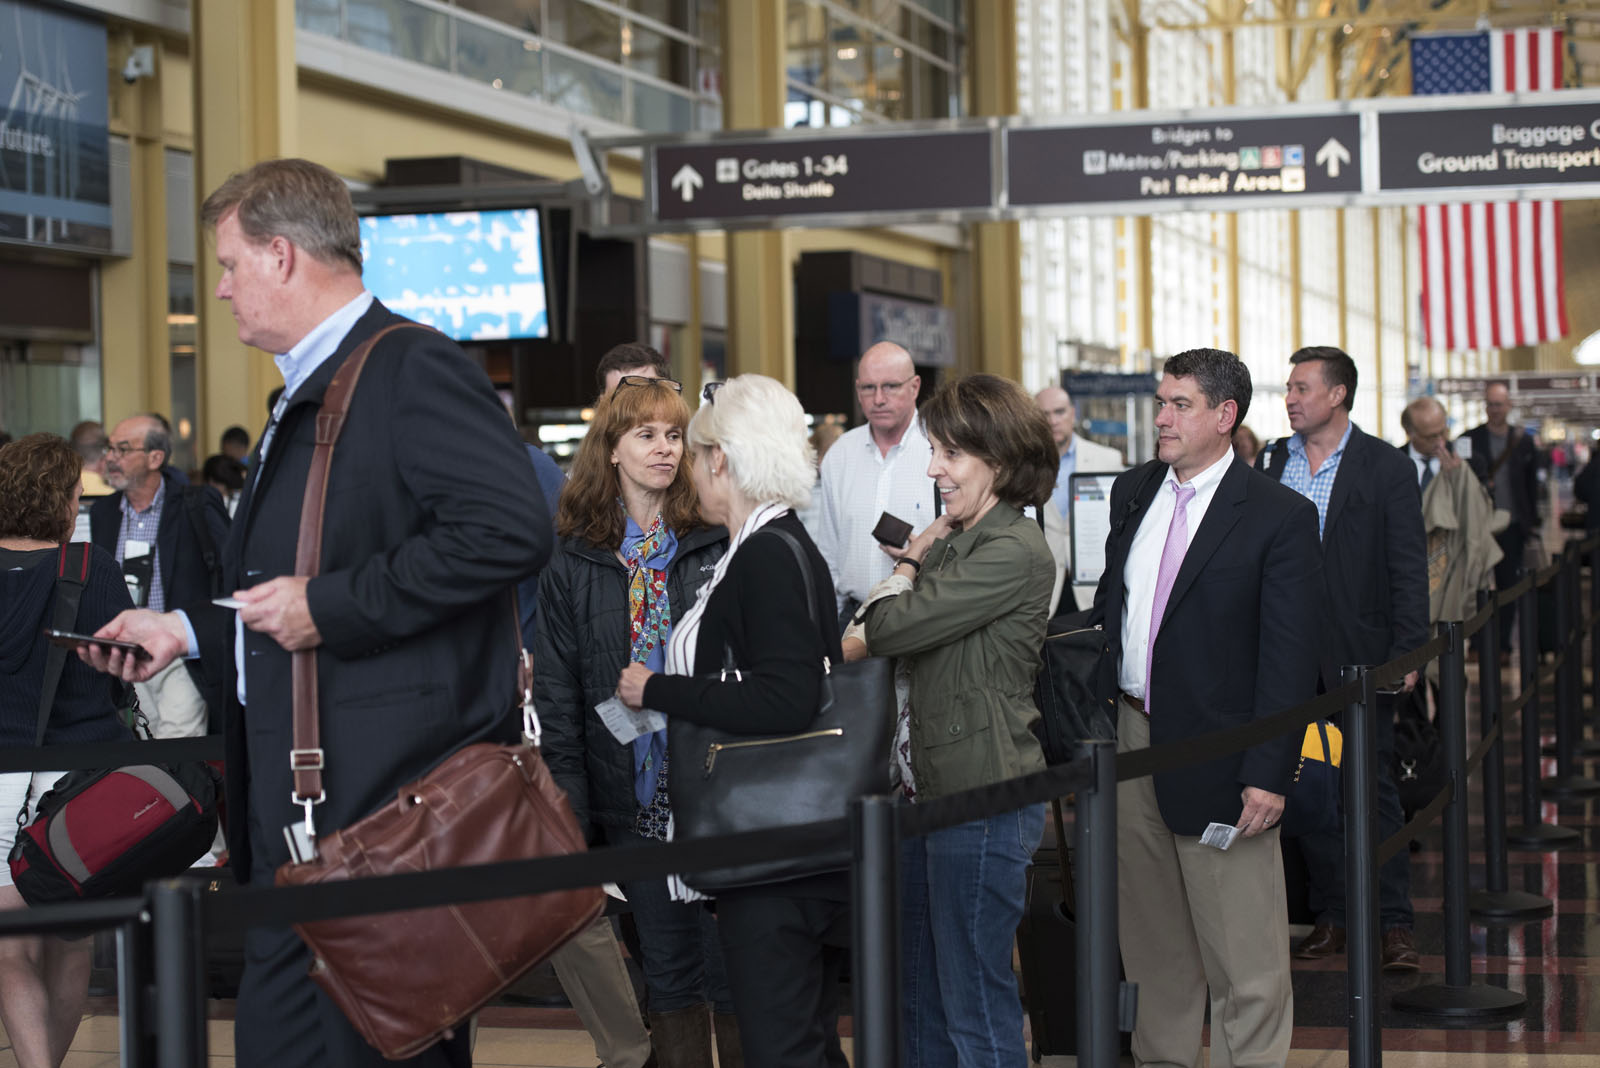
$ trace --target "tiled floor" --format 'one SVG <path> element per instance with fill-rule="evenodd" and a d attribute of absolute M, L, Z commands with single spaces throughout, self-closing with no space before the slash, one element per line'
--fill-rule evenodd
<path fill-rule="evenodd" d="M 1443 981 L 1443 860 L 1437 824 L 1420 836 L 1421 849 L 1412 855 L 1412 884 L 1422 965 L 1421 975 L 1382 977 L 1384 1063 L 1405 1068 L 1587 1068 L 1600 1063 L 1600 800 L 1544 805 L 1543 820 L 1580 829 L 1582 837 L 1574 847 L 1551 852 L 1511 851 L 1509 885 L 1552 899 L 1554 915 L 1529 923 L 1470 927 L 1473 980 L 1525 992 L 1527 1009 L 1512 1021 L 1449 1027 L 1399 1014 L 1387 1004 L 1393 993 L 1422 983 Z M 545 1066 L 549 1068 L 593 1068 L 597 1061 L 592 1044 L 568 1009 L 495 1006 L 481 1014 L 474 1062 L 481 1066 Z M 1296 1026 L 1291 1067 L 1334 1068 L 1348 1064 L 1344 957 L 1294 964 Z M 64 1068 L 109 1068 L 119 1063 L 115 998 L 94 999 Z M 214 1002 L 209 1038 L 212 1066 L 232 1066 L 232 1003 Z M 1482 887 L 1481 785 L 1475 775 L 1471 788 L 1469 882 Z M 1520 764 L 1514 741 L 1506 755 L 1509 811 L 1517 813 Z M 1586 676 L 1584 722 L 1596 723 Z M 9 1048 L 0 1046 L 0 1068 L 16 1065 Z M 1600 777 L 1600 760 L 1581 764 L 1583 772 Z M 1050 1057 L 1045 1068 L 1072 1064 L 1072 1058 Z M 1469 692 L 1476 692 L 1476 667 L 1469 669 Z M 1544 774 L 1554 773 L 1554 760 L 1545 760 Z M 1475 706 L 1467 718 L 1476 724 Z"/>

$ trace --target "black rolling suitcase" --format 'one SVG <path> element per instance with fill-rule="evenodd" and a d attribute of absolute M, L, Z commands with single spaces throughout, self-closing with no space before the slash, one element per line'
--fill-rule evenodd
<path fill-rule="evenodd" d="M 1033 1060 L 1047 1056 L 1076 1054 L 1076 981 L 1077 925 L 1073 914 L 1074 886 L 1060 800 L 1052 801 L 1056 847 L 1039 849 L 1026 873 L 1026 894 L 1024 912 L 1017 933 L 1023 995 L 1030 1023 Z"/>

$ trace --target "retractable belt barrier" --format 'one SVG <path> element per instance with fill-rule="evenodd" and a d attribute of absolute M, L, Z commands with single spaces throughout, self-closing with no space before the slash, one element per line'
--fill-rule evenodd
<path fill-rule="evenodd" d="M 1591 611 L 1578 611 L 1579 554 L 1588 553 L 1592 578 L 1600 561 L 1600 535 L 1569 544 L 1561 559 L 1492 596 L 1480 592 L 1478 612 L 1465 622 L 1441 623 L 1436 638 L 1384 665 L 1347 669 L 1345 683 L 1311 701 L 1246 725 L 1117 755 L 1111 742 L 1084 742 L 1078 759 L 1034 774 L 912 806 L 867 797 L 855 803 L 851 818 L 702 840 L 600 849 L 581 854 L 289 888 L 247 887 L 202 894 L 192 880 L 153 884 L 142 897 L 0 911 L 0 936 L 120 926 L 126 949 L 137 926 L 153 924 L 158 943 L 152 968 L 141 951 L 132 954 L 140 963 L 120 969 L 123 981 L 148 982 L 153 970 L 162 1034 L 176 1021 L 184 1033 L 158 1058 L 163 1067 L 204 1057 L 203 989 L 161 981 L 165 961 L 195 957 L 171 943 L 263 924 L 282 924 L 537 894 L 567 888 L 643 879 L 835 850 L 846 834 L 852 839 L 858 916 L 892 917 L 897 885 L 894 856 L 899 841 L 1075 792 L 1079 801 L 1075 830 L 1079 859 L 1090 867 L 1077 886 L 1080 929 L 1091 932 L 1079 949 L 1079 995 L 1080 1060 L 1097 1068 L 1117 1063 L 1116 1033 L 1133 1015 L 1102 980 L 1115 974 L 1115 783 L 1210 761 L 1295 731 L 1342 710 L 1350 718 L 1345 759 L 1346 811 L 1365 813 L 1373 779 L 1372 738 L 1364 713 L 1378 692 L 1438 658 L 1441 670 L 1440 719 L 1449 770 L 1446 785 L 1397 833 L 1378 845 L 1363 828 L 1349 836 L 1370 846 L 1358 866 L 1375 887 L 1377 865 L 1396 854 L 1420 829 L 1445 815 L 1447 969 L 1446 998 L 1485 991 L 1471 984 L 1466 955 L 1465 784 L 1472 769 L 1499 775 L 1505 716 L 1520 713 L 1536 744 L 1541 687 L 1552 685 L 1567 724 L 1581 679 L 1582 644 L 1600 615 L 1600 583 L 1591 589 Z M 896 924 L 856 922 L 857 990 L 855 1013 L 859 1068 L 890 1068 L 897 1047 L 898 983 L 894 976 Z M 208 738 L 23 748 L 0 752 L 0 773 L 221 758 L 221 738 Z M 1357 1006 L 1359 989 L 1370 991 L 1375 952 L 1357 952 L 1356 943 L 1376 942 L 1351 931 L 1351 1065 L 1373 1065 L 1380 1048 L 1370 1033 L 1381 1026 L 1368 1005 Z M 1521 605 L 1524 662 L 1520 692 L 1501 707 L 1497 653 L 1500 608 Z M 1480 632 L 1482 739 L 1469 756 L 1465 749 L 1465 642 Z M 1537 666 L 1537 603 L 1548 586 L 1560 609 L 1559 643 L 1553 669 Z M 1490 893 L 1496 892 L 1495 832 L 1502 869 L 1505 830 L 1497 799 L 1485 797 Z M 1521 994 L 1490 987 L 1494 1005 L 1430 1007 L 1455 1018 L 1506 1012 L 1506 996 L 1520 1009 Z M 1351 925 L 1377 923 L 1374 894 L 1352 885 Z M 134 1040 L 134 1064 L 162 1041 L 124 1020 L 123 1037 Z"/>

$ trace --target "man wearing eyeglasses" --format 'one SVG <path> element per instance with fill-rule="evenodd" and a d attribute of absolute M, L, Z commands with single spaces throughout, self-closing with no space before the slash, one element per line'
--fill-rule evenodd
<path fill-rule="evenodd" d="M 215 489 L 183 484 L 166 464 L 171 454 L 171 438 L 162 421 L 150 413 L 127 417 L 113 428 L 104 461 L 104 476 L 115 493 L 99 500 L 90 508 L 90 541 L 118 558 L 135 605 L 161 612 L 170 606 L 205 600 L 220 593 L 220 546 L 226 543 L 229 524 L 225 506 Z M 148 681 L 134 683 L 141 707 L 157 738 L 189 737 L 207 733 L 209 707 L 220 707 L 221 693 L 209 693 L 199 662 L 173 662 Z"/>
<path fill-rule="evenodd" d="M 885 513 L 910 524 L 913 536 L 936 518 L 934 484 L 926 473 L 932 452 L 915 410 L 921 383 L 907 350 L 892 342 L 880 342 L 870 347 L 858 361 L 855 381 L 856 395 L 866 423 L 845 433 L 827 453 L 820 467 L 819 510 L 812 535 L 831 570 L 840 607 L 841 627 L 877 583 L 888 576 L 897 557 L 892 555 L 906 543 L 880 546 L 873 532 Z"/>

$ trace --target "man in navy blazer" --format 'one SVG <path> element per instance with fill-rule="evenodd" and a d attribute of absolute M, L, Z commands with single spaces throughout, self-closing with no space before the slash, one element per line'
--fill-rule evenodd
<path fill-rule="evenodd" d="M 324 837 L 392 801 L 398 789 L 467 744 L 515 737 L 519 630 L 511 591 L 518 580 L 543 566 L 552 544 L 552 524 L 522 444 L 486 375 L 449 338 L 414 326 L 386 336 L 372 352 L 353 397 L 326 484 L 319 575 L 310 579 L 294 574 L 297 536 L 321 403 L 336 372 L 359 345 L 387 326 L 408 322 L 379 304 L 362 284 L 359 228 L 346 185 L 333 172 L 304 160 L 269 160 L 229 178 L 202 206 L 202 220 L 214 233 L 222 274 L 216 296 L 230 302 L 243 342 L 277 355 L 287 386 L 257 444 L 225 553 L 226 588 L 245 605 L 236 613 L 203 601 L 178 614 L 123 613 L 101 633 L 142 643 L 154 658 L 142 665 L 95 653 L 90 660 L 134 679 L 186 653 L 227 674 L 233 694 L 226 722 L 230 861 L 241 878 L 262 887 L 289 857 L 283 828 L 305 818 L 291 798 L 291 652 L 315 649 L 326 799 L 314 808 L 317 832 Z M 240 1066 L 389 1066 L 309 979 L 310 954 L 291 929 L 258 926 L 247 933 L 235 1028 L 236 1059 Z M 467 1027 L 404 1063 L 429 1067 L 471 1065 Z"/>
<path fill-rule="evenodd" d="M 1324 690 L 1338 686 L 1343 665 L 1378 665 L 1416 649 L 1427 642 L 1429 611 L 1426 538 L 1416 468 L 1402 450 L 1362 431 L 1349 417 L 1357 384 L 1357 366 L 1347 354 L 1334 347 L 1306 347 L 1292 355 L 1286 402 L 1293 437 L 1272 442 L 1257 459 L 1259 468 L 1309 498 L 1318 507 L 1324 591 L 1321 640 L 1321 680 Z M 1308 868 L 1311 905 L 1317 924 L 1294 953 L 1300 959 L 1320 959 L 1343 950 L 1346 923 L 1343 821 L 1337 827 L 1304 835 L 1298 840 Z M 1379 890 L 1383 968 L 1390 971 L 1416 971 L 1419 967 L 1409 889 L 1409 853 L 1401 850 L 1380 869 Z M 1405 821 L 1391 767 L 1394 745 L 1394 694 L 1381 694 L 1374 712 L 1378 778 L 1378 832 L 1381 839 L 1398 831 Z M 1415 672 L 1402 685 L 1405 692 L 1416 686 Z"/>
<path fill-rule="evenodd" d="M 229 519 L 220 495 L 210 487 L 185 484 L 167 464 L 171 454 L 171 437 L 157 416 L 142 413 L 123 420 L 112 429 L 103 475 L 116 492 L 96 500 L 90 509 L 90 541 L 114 556 L 132 578 L 129 584 L 137 605 L 159 611 L 209 599 L 221 592 L 221 549 L 228 537 Z M 156 738 L 203 735 L 213 722 L 220 728 L 223 689 L 205 676 L 198 661 L 170 667 L 157 678 L 136 685 L 140 702 Z"/>
<path fill-rule="evenodd" d="M 1185 741 L 1282 712 L 1315 697 L 1318 619 L 1322 592 L 1314 510 L 1306 500 L 1267 479 L 1233 456 L 1230 436 L 1250 406 L 1249 371 L 1233 353 L 1197 348 L 1168 359 L 1156 397 L 1159 458 L 1123 474 L 1113 485 L 1106 563 L 1089 622 L 1103 624 L 1106 642 L 1097 685 L 1098 696 L 1118 709 L 1118 751 Z M 1126 976 L 1141 988 L 1133 1051 L 1138 1062 L 1197 1065 L 1209 987 L 1213 1063 L 1282 1064 L 1290 1048 L 1293 1020 L 1285 887 L 1277 826 L 1293 774 L 1300 739 L 1285 735 L 1215 760 L 1118 785 L 1119 932 Z M 1221 849 L 1199 838 L 1210 829 L 1237 830 L 1238 837 Z"/>

